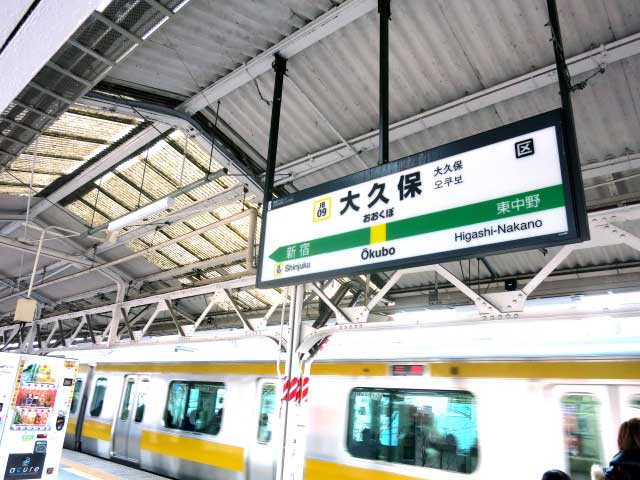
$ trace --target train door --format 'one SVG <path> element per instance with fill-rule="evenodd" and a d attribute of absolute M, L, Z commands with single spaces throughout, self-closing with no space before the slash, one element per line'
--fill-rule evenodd
<path fill-rule="evenodd" d="M 64 448 L 78 450 L 80 443 L 81 417 L 85 405 L 86 375 L 76 377 L 69 413 L 69 418 L 65 435 Z"/>
<path fill-rule="evenodd" d="M 564 446 L 567 462 L 568 472 L 573 480 L 590 480 L 590 469 L 593 464 L 605 465 L 612 454 L 612 447 L 608 441 L 612 436 L 614 426 L 611 392 L 607 386 L 599 385 L 563 385 L 555 387 L 554 395 L 559 402 L 562 419 L 561 427 L 564 439 Z"/>
<path fill-rule="evenodd" d="M 277 408 L 279 401 L 277 394 L 277 381 L 272 379 L 259 379 L 258 384 L 258 414 L 255 418 L 255 426 L 252 430 L 249 452 L 249 480 L 267 480 L 275 478 L 276 472 L 276 459 L 277 441 L 276 437 Z"/>
<path fill-rule="evenodd" d="M 119 410 L 115 422 L 112 440 L 112 455 L 121 459 L 136 463 L 140 462 L 140 441 L 146 400 L 149 384 L 149 379 L 145 377 L 141 377 L 137 375 L 126 376 Z"/>

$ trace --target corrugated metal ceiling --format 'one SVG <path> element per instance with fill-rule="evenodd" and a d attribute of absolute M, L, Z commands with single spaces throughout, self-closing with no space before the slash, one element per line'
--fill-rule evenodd
<path fill-rule="evenodd" d="M 191 96 L 248 61 L 342 1 L 338 0 L 268 0 L 249 2 L 242 0 L 192 0 L 178 15 L 143 46 L 131 55 L 130 61 L 124 62 L 110 73 L 111 81 L 122 81 L 135 86 L 145 86 L 176 95 Z"/>
<path fill-rule="evenodd" d="M 398 0 L 392 2 L 390 104 L 391 122 L 399 121 L 553 63 L 545 1 L 494 0 L 490 7 L 473 0 L 444 1 Z M 243 0 L 193 0 L 111 72 L 107 80 L 181 99 L 195 94 L 341 2 L 329 0 L 269 0 L 265 2 L 247 2 Z M 378 128 L 378 18 L 375 10 L 290 59 L 283 98 L 278 163 L 284 165 L 341 142 L 335 131 L 348 140 Z M 66 207 L 92 228 L 164 196 L 222 165 L 194 142 L 188 142 L 184 165 L 185 134 L 174 131 L 148 150 L 107 173 L 72 199 Z M 581 158 L 584 164 L 640 152 L 640 55 L 608 66 L 605 73 L 591 79 L 586 89 L 573 94 Z M 557 86 L 553 85 L 493 105 L 392 142 L 389 150 L 393 160 L 558 107 Z M 640 2 L 632 0 L 562 0 L 559 5 L 567 58 L 640 31 Z M 274 73 L 268 72 L 221 99 L 220 118 L 259 153 L 266 157 Z M 242 250 L 246 244 L 248 226 L 245 219 L 146 255 L 147 260 L 164 270 Z M 82 139 L 59 145 L 60 135 L 74 132 L 74 117 L 64 117 L 42 138 L 39 148 L 49 148 L 56 168 L 38 170 L 37 181 L 46 185 L 54 175 L 76 167 L 74 155 L 90 158 L 107 145 L 87 140 L 110 140 L 116 133 L 95 119 L 87 120 Z M 129 244 L 132 249 L 141 250 L 234 214 L 250 205 L 239 202 L 153 232 Z M 377 151 L 373 149 L 296 180 L 289 188 L 303 189 L 377 164 Z M 623 246 L 577 252 L 560 265 L 560 269 L 640 260 L 637 253 Z M 535 273 L 554 250 L 546 256 L 537 251 L 488 258 L 498 276 Z M 591 187 L 610 180 L 598 177 L 587 181 L 587 202 L 598 206 L 613 196 L 640 192 L 640 178 L 624 180 L 617 175 L 617 183 Z M 227 175 L 178 198 L 175 209 L 183 208 L 235 185 L 239 179 Z M 279 293 L 246 291 L 238 298 L 246 307 L 261 308 Z M 242 265 L 225 265 L 203 272 L 201 279 L 242 272 Z M 433 283 L 433 274 L 406 277 L 397 285 L 402 288 Z M 16 161 L 14 174 L 23 180 L 30 156 L 25 153 Z M 448 266 L 467 278 L 476 279 L 478 271 L 456 263 Z M 480 278 L 489 278 L 489 272 L 481 266 Z M 2 192 L 18 188 L 7 184 Z"/>
<path fill-rule="evenodd" d="M 94 159 L 107 148 L 128 135 L 134 128 L 140 124 L 142 120 L 98 111 L 85 107 L 75 106 L 68 110 L 56 121 L 33 143 L 26 149 L 0 173 L 0 194 L 9 194 L 30 195 L 29 188 L 32 168 L 34 172 L 33 190 L 32 194 L 36 194 L 60 177 L 70 174 L 87 162 Z"/>
<path fill-rule="evenodd" d="M 181 132 L 174 131 L 156 142 L 151 147 L 113 169 L 98 179 L 75 199 L 70 199 L 67 208 L 84 220 L 89 228 L 99 227 L 113 220 L 177 191 L 183 186 L 198 180 L 211 171 L 217 171 L 223 167 L 214 156 L 209 162 L 209 154 Z M 248 235 L 245 222 L 241 228 L 234 229 L 230 226 L 203 234 L 148 254 L 147 259 L 164 269 L 181 266 L 243 249 Z M 193 204 L 197 201 L 208 198 L 236 184 L 237 180 L 232 177 L 222 177 L 195 190 L 178 196 L 174 208 L 154 217 L 158 224 L 158 230 L 128 244 L 133 250 L 138 251 L 187 233 L 197 228 L 210 224 L 228 215 L 229 210 L 204 213 L 191 219 L 168 226 L 162 225 L 162 216 Z"/>
<path fill-rule="evenodd" d="M 490 10 L 473 1 L 447 2 L 407 1 L 393 3 L 393 18 L 390 29 L 390 114 L 392 123 L 553 63 L 544 2 L 497 1 Z M 325 39 L 291 59 L 288 65 L 288 75 L 340 133 L 349 140 L 377 128 L 378 117 L 377 16 L 375 11 Z M 592 80 L 587 89 L 574 95 L 581 154 L 585 161 L 617 155 L 625 149 L 639 151 L 637 131 L 638 115 L 634 108 L 638 103 L 638 82 L 629 82 L 628 78 L 637 78 L 639 59 L 635 57 L 608 68 L 605 74 Z M 556 86 L 551 86 L 469 115 L 425 131 L 391 145 L 393 159 L 417 152 L 557 107 L 559 103 Z M 640 30 L 640 7 L 636 1 L 603 2 L 591 0 L 560 2 L 566 56 L 571 56 Z M 285 164 L 340 142 L 324 122 L 310 111 L 308 101 L 285 82 L 279 149 L 279 164 Z M 268 142 L 270 108 L 260 98 L 254 84 L 248 84 L 222 99 L 220 116 L 257 150 L 265 155 Z M 301 181 L 296 187 L 304 188 L 344 174 L 363 168 L 362 162 L 352 159 Z M 263 92 L 272 92 L 273 72 L 268 72 L 256 80 Z M 362 156 L 370 167 L 376 163 L 374 153 Z"/>

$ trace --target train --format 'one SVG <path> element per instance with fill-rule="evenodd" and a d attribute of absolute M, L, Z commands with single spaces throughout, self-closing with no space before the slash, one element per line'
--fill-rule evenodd
<path fill-rule="evenodd" d="M 558 468 L 570 473 L 574 480 L 588 480 L 591 464 L 605 464 L 616 452 L 617 427 L 623 420 L 640 415 L 640 357 L 535 359 L 528 358 L 471 359 L 406 358 L 364 361 L 323 360 L 313 363 L 309 387 L 305 466 L 305 479 L 435 480 L 516 478 L 524 480 L 539 480 L 546 469 Z M 189 360 L 169 362 L 102 362 L 82 365 L 75 387 L 64 447 L 130 465 L 175 479 L 231 479 L 270 480 L 276 477 L 276 461 L 280 446 L 277 440 L 282 382 L 274 362 L 203 362 Z"/>

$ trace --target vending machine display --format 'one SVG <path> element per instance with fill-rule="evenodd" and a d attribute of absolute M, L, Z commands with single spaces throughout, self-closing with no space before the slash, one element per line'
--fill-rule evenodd
<path fill-rule="evenodd" d="M 78 368 L 77 361 L 58 358 L 0 353 L 0 472 L 4 479 L 55 479 L 57 475 L 68 415 Z"/>
<path fill-rule="evenodd" d="M 49 421 L 55 402 L 58 389 L 55 374 L 55 368 L 50 364 L 34 362 L 32 363 L 26 362 L 17 384 L 14 415 L 11 429 L 25 431 L 45 431 L 51 428 Z"/>

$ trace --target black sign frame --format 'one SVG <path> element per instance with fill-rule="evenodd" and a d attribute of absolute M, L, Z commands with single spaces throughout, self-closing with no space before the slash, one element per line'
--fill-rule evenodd
<path fill-rule="evenodd" d="M 483 245 L 407 258 L 331 270 L 323 272 L 274 279 L 265 281 L 261 281 L 265 241 L 261 238 L 256 281 L 256 287 L 261 288 L 271 288 L 295 285 L 307 282 L 366 273 L 370 273 L 429 265 L 491 255 L 510 253 L 532 249 L 577 243 L 589 240 L 589 235 L 583 188 L 577 191 L 576 182 L 572 177 L 581 172 L 579 159 L 568 155 L 567 140 L 562 109 L 557 109 L 456 141 L 385 164 L 303 190 L 271 201 L 263 211 L 262 221 L 267 223 L 270 211 L 279 208 L 411 168 L 419 166 L 553 126 L 556 130 L 561 175 L 567 215 L 568 229 L 566 233 L 559 233 Z"/>

